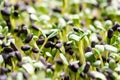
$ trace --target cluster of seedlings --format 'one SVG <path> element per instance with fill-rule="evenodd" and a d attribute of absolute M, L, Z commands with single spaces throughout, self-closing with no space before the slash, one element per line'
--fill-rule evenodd
<path fill-rule="evenodd" d="M 15 0 L 14 2 L 11 0 L 4 0 L 0 2 L 0 80 L 120 80 L 120 28 L 119 19 L 120 13 L 119 6 L 113 6 L 115 2 L 119 4 L 117 0 L 103 0 L 88 0 L 90 1 L 85 0 L 81 1 L 73 0 L 70 1 L 68 0 Z"/>

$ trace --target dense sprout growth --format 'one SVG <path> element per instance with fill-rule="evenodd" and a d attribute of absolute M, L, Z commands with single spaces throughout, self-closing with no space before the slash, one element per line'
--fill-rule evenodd
<path fill-rule="evenodd" d="M 120 25 L 119 20 L 120 14 L 120 0 L 0 0 L 0 80 L 120 80 Z"/>

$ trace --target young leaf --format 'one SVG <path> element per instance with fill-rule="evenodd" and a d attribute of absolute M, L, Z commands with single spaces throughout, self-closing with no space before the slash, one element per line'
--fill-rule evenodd
<path fill-rule="evenodd" d="M 87 52 L 86 54 L 85 52 L 85 56 L 88 61 L 93 62 L 95 61 L 95 57 L 93 53 L 94 52 Z"/>
<path fill-rule="evenodd" d="M 68 65 L 68 62 L 64 55 L 61 53 L 60 52 L 60 57 L 62 60 L 64 64 Z"/>
<path fill-rule="evenodd" d="M 37 68 L 44 69 L 45 67 L 45 66 L 42 62 L 38 61 L 40 62 L 37 62 L 33 64 L 35 68 Z"/>
<path fill-rule="evenodd" d="M 98 39 L 96 33 L 92 33 L 90 36 L 90 41 L 93 41 L 98 42 Z"/>
<path fill-rule="evenodd" d="M 0 55 L 0 64 L 3 63 L 4 60 L 3 59 L 2 55 Z"/>
<path fill-rule="evenodd" d="M 95 27 L 93 25 L 89 25 L 90 30 L 94 32 L 96 31 Z"/>
<path fill-rule="evenodd" d="M 76 40 L 74 41 L 79 41 L 80 40 L 80 36 L 74 35 L 76 34 L 71 34 L 70 36 L 69 34 L 69 39 Z"/>
<path fill-rule="evenodd" d="M 116 47 L 109 45 L 104 45 L 104 46 L 106 50 L 114 52 L 118 52 L 118 49 Z"/>
<path fill-rule="evenodd" d="M 120 55 L 116 53 L 110 53 L 110 58 L 111 56 L 114 60 L 118 61 L 120 59 Z"/>
<path fill-rule="evenodd" d="M 43 36 L 46 38 L 46 36 L 43 30 L 41 28 L 39 29 Z"/>
<path fill-rule="evenodd" d="M 100 72 L 95 71 L 91 71 L 89 74 L 90 78 L 92 76 L 93 77 L 97 79 L 97 78 L 103 80 L 107 80 L 105 76 L 105 75 Z"/>
<path fill-rule="evenodd" d="M 52 57 L 53 56 L 49 53 L 51 52 L 47 52 L 45 53 L 48 57 Z"/>
<path fill-rule="evenodd" d="M 36 13 L 35 9 L 31 6 L 27 6 L 27 9 L 28 13 L 32 13 L 35 14 Z"/>
<path fill-rule="evenodd" d="M 28 56 L 27 57 L 23 57 L 22 60 L 24 62 L 32 63 L 32 59 Z"/>
<path fill-rule="evenodd" d="M 48 36 L 48 40 L 49 39 L 57 35 L 58 31 L 57 29 L 54 29 L 52 33 Z"/>
<path fill-rule="evenodd" d="M 93 51 L 96 56 L 100 56 L 101 55 L 100 51 L 95 48 L 94 47 Z"/>
<path fill-rule="evenodd" d="M 49 21 L 50 19 L 51 18 L 47 15 L 42 15 L 38 18 L 42 21 Z"/>
<path fill-rule="evenodd" d="M 1 39 L 0 41 L 0 45 L 2 45 L 3 41 Z"/>
<path fill-rule="evenodd" d="M 3 29 L 2 33 L 5 35 L 7 35 L 8 31 L 8 27 L 7 26 Z"/>
<path fill-rule="evenodd" d="M 30 75 L 34 74 L 34 67 L 29 63 L 25 63 L 27 64 L 23 64 L 22 66 Z"/>
<path fill-rule="evenodd" d="M 114 69 L 118 66 L 117 65 L 114 59 L 111 59 L 109 63 L 109 68 Z"/>
<path fill-rule="evenodd" d="M 17 80 L 23 80 L 23 74 L 20 72 L 18 72 L 16 79 Z"/>
<path fill-rule="evenodd" d="M 101 61 L 99 60 L 96 61 L 92 64 L 96 67 L 100 66 L 101 65 Z"/>
<path fill-rule="evenodd" d="M 94 24 L 98 29 L 104 30 L 104 29 L 100 21 L 95 21 Z"/>
<path fill-rule="evenodd" d="M 115 71 L 120 72 L 120 65 L 118 65 L 115 69 Z"/>
<path fill-rule="evenodd" d="M 95 48 L 101 52 L 104 52 L 104 46 L 102 45 L 95 45 Z"/>
<path fill-rule="evenodd" d="M 39 20 L 38 17 L 34 14 L 30 14 L 30 18 L 33 20 L 38 21 Z"/>
<path fill-rule="evenodd" d="M 80 22 L 79 17 L 79 15 L 73 15 L 72 18 L 73 23 L 77 26 L 78 26 Z"/>
<path fill-rule="evenodd" d="M 63 28 L 64 27 L 66 26 L 66 23 L 64 19 L 63 18 L 59 18 L 59 26 Z"/>
<path fill-rule="evenodd" d="M 104 26 L 107 31 L 112 25 L 112 21 L 111 20 L 107 20 L 106 22 L 105 20 L 105 25 Z"/>
<path fill-rule="evenodd" d="M 88 35 L 88 32 L 85 32 L 81 29 L 79 28 L 78 27 L 76 32 L 76 28 L 74 28 L 74 32 L 68 34 L 68 38 L 76 41 L 80 41 L 84 36 Z"/>
<path fill-rule="evenodd" d="M 79 74 L 83 72 L 85 65 L 84 63 L 78 70 L 78 72 Z"/>

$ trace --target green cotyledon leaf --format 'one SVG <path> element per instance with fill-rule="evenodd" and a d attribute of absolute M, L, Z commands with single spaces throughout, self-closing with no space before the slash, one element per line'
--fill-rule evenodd
<path fill-rule="evenodd" d="M 84 32 L 82 29 L 78 28 L 74 28 L 74 31 L 68 34 L 68 38 L 71 40 L 79 41 L 84 37 L 89 34 L 88 32 Z"/>
<path fill-rule="evenodd" d="M 50 35 L 48 36 L 48 40 L 49 39 L 57 35 L 58 31 L 57 29 L 54 29 Z"/>
<path fill-rule="evenodd" d="M 33 68 L 32 64 L 28 63 L 24 64 L 21 66 L 31 75 L 35 74 L 34 73 L 34 66 Z"/>
<path fill-rule="evenodd" d="M 60 52 L 60 57 L 63 61 L 64 64 L 68 65 L 68 62 L 65 56 L 61 53 Z"/>
<path fill-rule="evenodd" d="M 107 80 L 105 76 L 105 75 L 100 72 L 95 71 L 91 71 L 89 74 L 90 77 L 93 77 L 97 79 L 103 80 Z"/>
<path fill-rule="evenodd" d="M 118 49 L 115 47 L 111 45 L 104 45 L 105 49 L 112 52 L 118 52 Z"/>
<path fill-rule="evenodd" d="M 0 55 L 0 64 L 3 63 L 4 60 L 3 59 L 2 55 Z"/>

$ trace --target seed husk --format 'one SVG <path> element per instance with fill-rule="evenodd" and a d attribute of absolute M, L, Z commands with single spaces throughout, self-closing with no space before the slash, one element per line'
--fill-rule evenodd
<path fill-rule="evenodd" d="M 30 49 L 30 46 L 28 45 L 24 45 L 20 48 L 24 51 L 26 51 Z"/>
<path fill-rule="evenodd" d="M 38 25 L 37 27 L 35 24 L 32 24 L 32 28 L 38 31 L 39 31 Z"/>
<path fill-rule="evenodd" d="M 77 72 L 79 67 L 80 66 L 76 63 L 72 64 L 70 62 L 69 67 L 73 72 Z"/>
<path fill-rule="evenodd" d="M 4 50 L 2 51 L 8 52 L 12 52 L 14 50 L 12 48 L 8 47 L 4 47 Z"/>
<path fill-rule="evenodd" d="M 2 56 L 5 62 L 5 66 L 7 64 L 11 66 L 12 66 L 12 64 L 11 59 L 10 59 L 8 54 L 4 53 L 2 53 Z"/>
<path fill-rule="evenodd" d="M 117 31 L 119 31 L 120 33 L 120 25 L 117 29 Z"/>
<path fill-rule="evenodd" d="M 91 42 L 91 47 L 94 48 L 97 43 L 94 41 Z"/>
<path fill-rule="evenodd" d="M 22 65 L 26 63 L 27 62 L 19 62 L 18 61 L 17 66 L 22 67 Z"/>
<path fill-rule="evenodd" d="M 68 51 L 70 55 L 74 55 L 72 54 L 74 53 L 72 49 L 69 49 Z"/>
<path fill-rule="evenodd" d="M 89 71 L 90 66 L 90 62 L 86 62 L 86 64 L 84 68 L 83 72 L 86 73 Z"/>
<path fill-rule="evenodd" d="M 99 35 L 97 35 L 98 40 L 101 41 L 102 39 L 103 38 Z"/>
<path fill-rule="evenodd" d="M 9 30 L 11 30 L 11 24 L 10 19 L 7 19 L 5 20 Z"/>
<path fill-rule="evenodd" d="M 39 51 L 39 49 L 37 48 L 32 48 L 32 50 L 34 53 L 38 53 Z"/>
<path fill-rule="evenodd" d="M 110 75 L 106 75 L 107 80 L 114 80 L 114 78 Z"/>
<path fill-rule="evenodd" d="M 16 51 L 18 50 L 14 43 L 12 42 L 11 41 L 10 45 L 13 50 Z"/>
<path fill-rule="evenodd" d="M 29 74 L 27 72 L 23 72 L 23 75 L 24 79 L 28 79 L 29 78 Z"/>
<path fill-rule="evenodd" d="M 2 53 L 2 56 L 5 62 L 8 58 L 8 54 Z"/>
<path fill-rule="evenodd" d="M 91 52 L 92 50 L 93 49 L 89 46 L 85 48 L 85 54 L 87 52 Z"/>
<path fill-rule="evenodd" d="M 15 51 L 13 51 L 9 53 L 8 56 L 9 58 L 14 57 L 15 57 Z"/>
<path fill-rule="evenodd" d="M 4 7 L 11 7 L 13 5 L 9 2 L 4 1 L 6 2 L 4 2 Z"/>
<path fill-rule="evenodd" d="M 113 70 L 109 69 L 105 71 L 110 75 L 114 74 L 113 73 Z"/>
<path fill-rule="evenodd" d="M 107 36 L 110 40 L 112 37 L 114 32 L 113 29 L 109 29 L 107 35 Z"/>
<path fill-rule="evenodd" d="M 62 43 L 60 42 L 59 42 L 55 44 L 55 47 L 59 49 L 60 48 L 62 47 Z"/>
<path fill-rule="evenodd" d="M 31 34 L 27 36 L 25 40 L 25 43 L 29 43 L 32 39 L 33 38 L 33 34 Z"/>
<path fill-rule="evenodd" d="M 22 57 L 19 51 L 15 51 L 15 55 L 18 61 L 21 61 L 22 59 Z"/>
<path fill-rule="evenodd" d="M 54 11 L 52 12 L 61 13 L 61 9 L 56 8 L 52 9 Z"/>
<path fill-rule="evenodd" d="M 47 65 L 46 59 L 44 57 L 40 56 L 40 58 L 39 58 L 41 62 L 45 65 Z"/>
<path fill-rule="evenodd" d="M 7 76 L 5 75 L 0 75 L 0 80 L 7 80 Z"/>
<path fill-rule="evenodd" d="M 62 80 L 70 80 L 70 76 L 69 78 L 68 74 L 64 73 L 61 73 L 60 76 Z"/>
<path fill-rule="evenodd" d="M 51 48 L 49 47 L 53 48 L 55 45 L 55 43 L 51 41 L 49 41 L 45 44 L 45 48 Z"/>
<path fill-rule="evenodd" d="M 6 43 L 4 41 L 2 44 L 2 48 L 7 47 L 8 47 Z"/>
<path fill-rule="evenodd" d="M 43 35 L 39 35 L 39 39 L 45 39 Z"/>
<path fill-rule="evenodd" d="M 19 4 L 18 3 L 14 5 L 14 10 L 18 10 L 19 8 Z"/>
<path fill-rule="evenodd" d="M 81 11 L 83 8 L 83 4 L 81 2 L 79 5 L 79 10 Z"/>
<path fill-rule="evenodd" d="M 43 44 L 45 40 L 43 39 L 39 39 L 36 41 L 37 45 L 42 45 Z"/>
<path fill-rule="evenodd" d="M 15 10 L 13 14 L 14 14 L 15 17 L 18 17 L 19 14 L 17 10 Z"/>
<path fill-rule="evenodd" d="M 83 71 L 81 74 L 80 72 L 80 77 L 85 78 L 85 73 Z"/>
<path fill-rule="evenodd" d="M 113 32 L 114 30 L 115 32 L 120 25 L 119 24 L 115 24 L 112 28 Z"/>
<path fill-rule="evenodd" d="M 0 40 L 2 40 L 6 37 L 4 35 L 0 34 Z"/>
<path fill-rule="evenodd" d="M 10 12 L 6 6 L 5 8 L 1 10 L 1 14 L 5 16 L 10 16 Z"/>
<path fill-rule="evenodd" d="M 75 27 L 72 29 L 76 32 L 79 32 L 79 29 Z"/>
<path fill-rule="evenodd" d="M 24 24 L 22 24 L 21 27 L 21 29 L 19 33 L 23 33 L 27 34 L 28 32 L 27 31 L 28 27 Z"/>
<path fill-rule="evenodd" d="M 65 51 L 67 52 L 73 48 L 69 45 L 70 46 L 65 46 Z"/>
<path fill-rule="evenodd" d="M 20 30 L 18 26 L 14 29 L 14 32 L 18 33 Z"/>
<path fill-rule="evenodd" d="M 0 69 L 0 73 L 3 74 L 10 72 L 10 69 L 3 67 L 1 68 Z"/>
<path fill-rule="evenodd" d="M 47 68 L 51 68 L 52 66 L 52 64 L 51 63 L 47 63 L 46 67 L 47 65 Z"/>
<path fill-rule="evenodd" d="M 56 59 L 55 62 L 60 65 L 63 65 L 63 63 L 61 59 Z"/>

